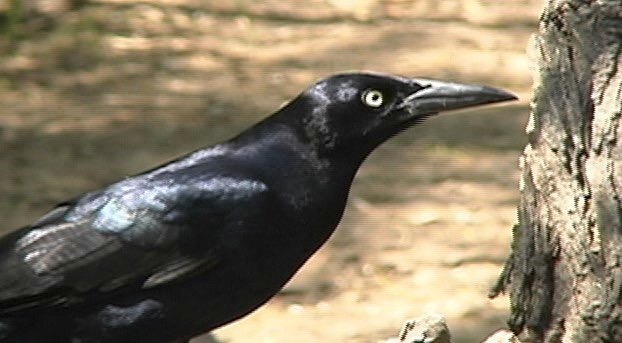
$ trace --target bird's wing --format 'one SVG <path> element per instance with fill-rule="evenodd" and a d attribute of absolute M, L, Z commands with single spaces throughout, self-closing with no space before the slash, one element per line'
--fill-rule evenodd
<path fill-rule="evenodd" d="M 235 213 L 240 213 L 267 193 L 267 187 L 262 183 L 251 179 L 216 176 L 181 180 L 174 178 L 161 178 L 154 180 L 144 177 L 132 178 L 114 185 L 101 192 L 88 194 L 74 202 L 60 206 L 43 217 L 28 228 L 0 240 L 0 314 L 26 308 L 64 304 L 79 300 L 84 293 L 95 294 L 122 290 L 130 287 L 149 288 L 183 278 L 208 268 L 218 262 L 217 249 L 220 235 L 235 218 Z"/>

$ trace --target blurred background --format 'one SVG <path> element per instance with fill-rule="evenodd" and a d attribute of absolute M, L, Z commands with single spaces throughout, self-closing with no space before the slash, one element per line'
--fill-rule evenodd
<path fill-rule="evenodd" d="M 365 70 L 483 84 L 504 88 L 521 96 L 518 103 L 439 116 L 394 138 L 373 154 L 358 173 L 342 225 L 329 242 L 276 298 L 252 315 L 214 332 L 222 342 L 378 342 L 397 334 L 404 320 L 427 313 L 445 314 L 456 342 L 477 342 L 504 325 L 509 307 L 507 297 L 489 300 L 486 295 L 499 274 L 508 252 L 518 195 L 518 157 L 524 144 L 531 80 L 530 65 L 525 52 L 529 36 L 535 31 L 543 0 L 317 0 L 305 1 L 249 0 L 224 1 L 197 0 L 0 0 L 0 235 L 32 221 L 60 201 L 139 172 L 194 149 L 226 139 L 269 114 L 318 78 L 344 70 Z"/>

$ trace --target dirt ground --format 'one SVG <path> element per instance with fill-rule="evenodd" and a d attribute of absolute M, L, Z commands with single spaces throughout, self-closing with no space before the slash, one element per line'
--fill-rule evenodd
<path fill-rule="evenodd" d="M 380 342 L 396 335 L 404 321 L 430 312 L 446 315 L 455 342 L 478 342 L 505 323 L 509 306 L 507 298 L 487 299 L 487 292 L 496 281 L 509 250 L 518 194 L 518 158 L 524 145 L 531 77 L 526 49 L 530 34 L 535 30 L 541 1 L 506 1 L 503 6 L 485 1 L 361 1 L 312 1 L 313 6 L 293 6 L 302 2 L 236 1 L 237 7 L 211 1 L 89 1 L 79 8 L 56 13 L 63 20 L 42 19 L 42 28 L 21 39 L 0 41 L 0 231 L 7 232 L 33 220 L 58 202 L 141 171 L 196 148 L 227 138 L 273 111 L 318 78 L 343 70 L 366 70 L 493 85 L 515 92 L 522 99 L 516 103 L 439 116 L 394 138 L 375 152 L 361 169 L 354 184 L 346 214 L 336 234 L 277 297 L 250 316 L 213 332 L 222 342 Z"/>

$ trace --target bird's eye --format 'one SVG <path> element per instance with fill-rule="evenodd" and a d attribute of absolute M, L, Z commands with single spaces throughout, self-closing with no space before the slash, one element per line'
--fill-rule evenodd
<path fill-rule="evenodd" d="M 377 108 L 383 105 L 383 101 L 384 101 L 382 92 L 378 90 L 374 89 L 368 89 L 362 93 L 362 102 L 366 105 L 370 107 Z"/>

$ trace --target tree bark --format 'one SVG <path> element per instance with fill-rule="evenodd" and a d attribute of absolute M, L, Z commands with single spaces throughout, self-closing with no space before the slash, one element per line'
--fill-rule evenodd
<path fill-rule="evenodd" d="M 509 291 L 511 302 L 510 328 L 524 341 L 545 342 L 622 342 L 622 140 L 620 134 L 622 107 L 622 0 L 548 0 L 540 20 L 539 29 L 533 40 L 536 79 L 528 129 L 528 143 L 521 158 L 521 197 L 518 209 L 518 221 L 513 230 L 512 252 L 493 295 L 503 291 Z"/>

